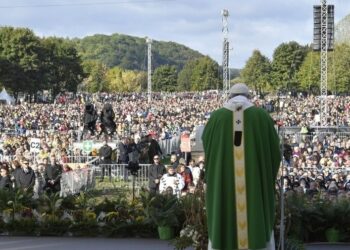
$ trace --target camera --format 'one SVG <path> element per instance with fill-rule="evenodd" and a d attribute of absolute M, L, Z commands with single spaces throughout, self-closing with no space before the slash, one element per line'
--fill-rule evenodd
<path fill-rule="evenodd" d="M 140 168 L 139 163 L 137 162 L 130 161 L 126 167 L 130 172 L 132 175 L 136 176 L 138 175 L 138 171 Z"/>

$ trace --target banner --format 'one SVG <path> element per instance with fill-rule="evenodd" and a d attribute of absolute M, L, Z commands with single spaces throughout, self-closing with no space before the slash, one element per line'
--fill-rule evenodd
<path fill-rule="evenodd" d="M 184 133 L 181 135 L 181 139 L 180 148 L 181 152 L 191 152 L 191 148 L 190 137 L 188 133 Z"/>

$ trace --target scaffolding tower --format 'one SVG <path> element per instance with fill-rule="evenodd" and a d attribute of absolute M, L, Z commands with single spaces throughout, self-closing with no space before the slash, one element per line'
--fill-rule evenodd
<path fill-rule="evenodd" d="M 229 76 L 229 49 L 228 30 L 228 22 L 229 12 L 227 9 L 223 9 L 221 15 L 222 13 L 222 22 L 223 26 L 222 30 L 223 36 L 223 60 L 222 64 L 223 72 L 223 96 L 227 98 L 229 87 L 230 89 Z"/>
<path fill-rule="evenodd" d="M 151 65 L 152 57 L 152 39 L 146 37 L 146 42 L 148 47 L 147 52 L 148 50 L 148 60 L 147 81 L 148 99 L 149 104 L 150 103 L 152 99 L 152 69 Z"/>
<path fill-rule="evenodd" d="M 328 51 L 328 11 L 327 0 L 321 0 L 321 39 L 320 60 L 321 68 L 320 91 L 321 98 L 320 107 L 320 119 L 321 125 L 327 125 L 328 103 L 327 104 L 328 81 L 327 77 L 328 67 L 328 57 L 327 59 Z"/>

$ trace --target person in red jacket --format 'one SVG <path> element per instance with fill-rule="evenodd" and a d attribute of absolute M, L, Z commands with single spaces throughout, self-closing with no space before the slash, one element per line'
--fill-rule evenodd
<path fill-rule="evenodd" d="M 180 163 L 178 166 L 178 170 L 177 172 L 183 177 L 185 184 L 184 189 L 183 187 L 182 192 L 187 192 L 188 190 L 188 188 L 192 182 L 192 177 L 190 172 L 186 171 L 186 168 L 184 164 Z"/>

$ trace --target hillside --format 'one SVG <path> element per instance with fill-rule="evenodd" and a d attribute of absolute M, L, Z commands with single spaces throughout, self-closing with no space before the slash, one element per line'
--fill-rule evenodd
<path fill-rule="evenodd" d="M 119 34 L 106 35 L 96 34 L 97 35 L 90 36 L 80 39 L 74 39 L 77 49 L 83 60 L 98 60 L 110 67 L 118 66 L 125 69 L 136 70 L 147 70 L 147 46 L 144 38 L 140 38 L 136 37 Z M 161 65 L 175 65 L 180 71 L 188 60 L 196 59 L 202 57 L 204 55 L 185 46 L 172 42 L 167 42 L 153 41 L 152 46 L 152 68 L 155 68 Z"/>
<path fill-rule="evenodd" d="M 335 29 L 335 43 L 350 43 L 350 14 L 349 14 L 337 23 Z"/>

